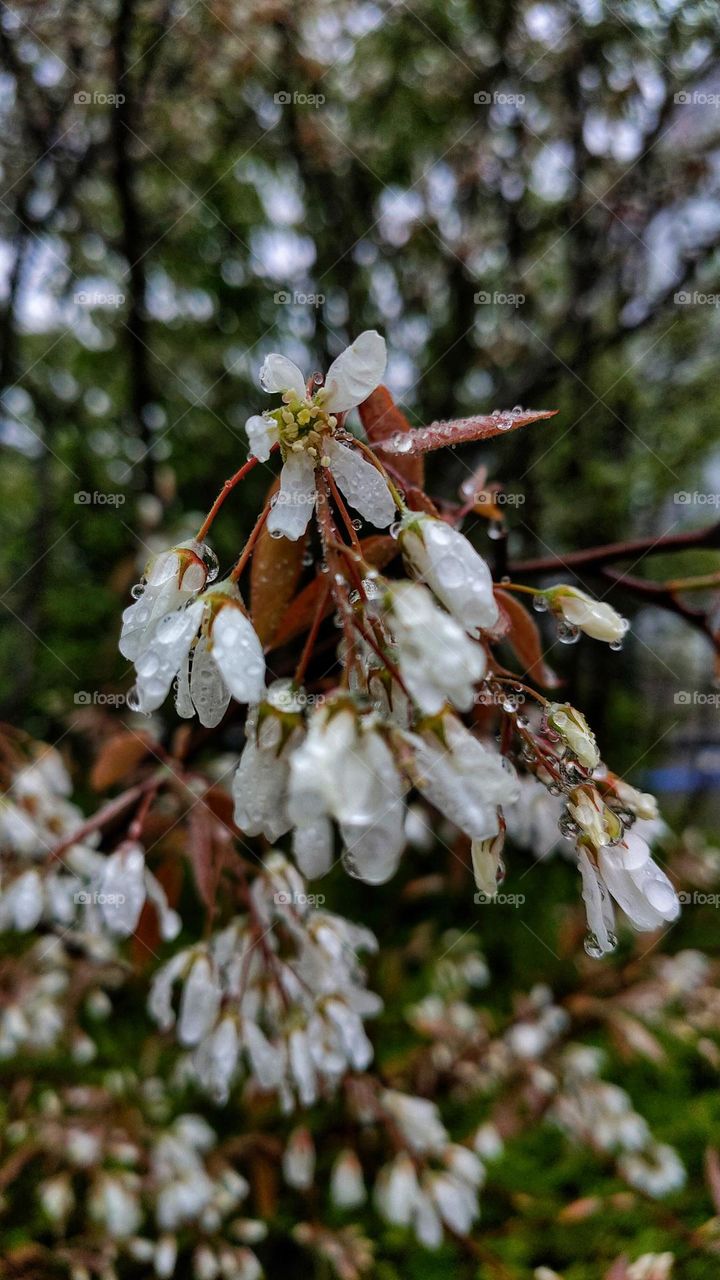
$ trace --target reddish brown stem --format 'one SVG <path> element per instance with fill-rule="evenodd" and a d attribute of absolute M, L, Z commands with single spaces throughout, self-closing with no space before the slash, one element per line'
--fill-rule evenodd
<path fill-rule="evenodd" d="M 231 491 L 257 464 L 259 460 L 253 455 L 233 476 L 226 480 L 221 491 L 216 498 L 205 520 L 201 526 L 196 536 L 197 542 L 202 542 L 206 536 L 220 508 Z M 277 444 L 273 449 L 278 448 Z"/>

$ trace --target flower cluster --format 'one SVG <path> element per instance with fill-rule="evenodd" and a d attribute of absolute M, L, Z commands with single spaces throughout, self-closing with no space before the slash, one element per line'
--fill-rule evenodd
<path fill-rule="evenodd" d="M 364 986 L 357 952 L 375 949 L 375 941 L 370 931 L 310 905 L 304 881 L 285 857 L 276 853 L 267 858 L 264 869 L 252 884 L 248 915 L 237 918 L 207 941 L 179 951 L 154 975 L 149 1000 L 150 1014 L 164 1031 L 176 1024 L 179 1043 L 193 1050 L 187 1072 L 218 1102 L 226 1102 L 233 1082 L 241 1071 L 257 1089 L 276 1092 L 284 1109 L 312 1105 L 322 1093 L 331 1092 L 348 1069 L 364 1070 L 373 1056 L 362 1022 L 380 1010 L 380 1000 Z M 173 1003 L 176 985 L 181 989 L 177 1015 Z"/>

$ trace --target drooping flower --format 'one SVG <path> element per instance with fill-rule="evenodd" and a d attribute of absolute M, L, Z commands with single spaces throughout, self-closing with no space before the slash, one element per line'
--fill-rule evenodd
<path fill-rule="evenodd" d="M 630 623 L 610 605 L 605 602 L 596 600 L 578 588 L 562 585 L 548 589 L 542 593 L 555 615 L 592 638 L 612 644 L 619 644 L 629 629 Z"/>
<path fill-rule="evenodd" d="M 340 417 L 366 399 L 379 384 L 387 362 L 385 341 L 376 331 L 364 331 L 330 366 L 323 386 L 308 392 L 302 372 L 290 359 L 277 353 L 266 356 L 259 379 L 265 392 L 282 393 L 283 407 L 250 417 L 246 424 L 251 451 L 261 461 L 268 460 L 272 448 L 279 443 L 283 459 L 279 490 L 267 522 L 269 533 L 295 541 L 303 535 L 314 509 L 316 497 L 315 471 L 318 466 L 329 468 L 348 503 L 369 523 L 385 528 L 394 518 L 395 502 L 380 471 L 363 457 L 358 450 L 336 438 Z"/>
<path fill-rule="evenodd" d="M 583 849 L 579 849 L 579 861 L 590 936 L 585 947 L 593 955 L 600 955 L 615 948 L 614 916 L 610 895 L 614 898 L 634 927 L 640 931 L 652 931 L 676 919 L 680 910 L 679 899 L 669 879 L 652 858 L 649 846 L 637 833 L 631 831 L 626 833 L 621 842 L 612 846 L 598 847 L 595 861 Z"/>
<path fill-rule="evenodd" d="M 269 687 L 265 702 L 249 710 L 245 726 L 246 740 L 233 781 L 234 819 L 237 826 L 249 836 L 264 835 L 272 844 L 293 827 L 288 811 L 288 787 L 291 755 L 303 737 L 301 703 L 287 681 L 277 681 Z M 308 875 L 320 874 L 322 868 L 315 872 L 302 860 L 300 864 Z"/>
<path fill-rule="evenodd" d="M 495 626 L 500 615 L 494 596 L 492 577 L 487 564 L 466 538 L 449 524 L 441 519 L 412 511 L 403 517 L 399 538 L 404 557 L 412 574 L 429 586 L 435 595 L 468 633 L 474 636 Z"/>
<path fill-rule="evenodd" d="M 418 583 L 393 583 L 387 597 L 386 608 L 387 621 L 398 652 L 398 665 L 405 685 L 419 707 L 427 714 L 437 714 L 449 700 L 458 710 L 467 711 L 472 705 L 476 686 L 485 674 L 487 664 L 484 649 L 470 638 L 453 618 L 436 605 L 429 590 Z"/>
<path fill-rule="evenodd" d="M 498 834 L 500 827 L 498 806 L 514 801 L 519 793 L 516 775 L 497 751 L 482 744 L 455 716 L 447 713 L 442 718 L 439 728 L 433 727 L 420 734 L 403 734 L 404 739 L 411 747 L 414 759 L 411 772 L 414 784 L 424 797 L 473 840 L 482 841 Z"/>
<path fill-rule="evenodd" d="M 330 1198 L 336 1207 L 346 1209 L 357 1208 L 366 1201 L 366 1191 L 361 1164 L 355 1152 L 349 1148 L 340 1152 L 333 1165 L 330 1180 Z"/>
<path fill-rule="evenodd" d="M 240 703 L 258 703 L 264 690 L 265 663 L 261 644 L 244 609 L 238 588 L 230 579 L 211 587 L 193 602 L 166 614 L 150 632 L 135 659 L 137 678 L 134 700 L 138 710 L 149 712 L 159 707 L 165 699 L 176 676 L 178 680 L 176 705 L 179 715 L 189 719 L 197 710 L 202 725 L 213 728 L 222 718 L 232 696 Z"/>
<path fill-rule="evenodd" d="M 296 826 L 294 852 L 302 870 L 319 874 L 329 870 L 332 850 L 330 818 L 338 823 L 344 846 L 343 861 L 349 873 L 370 883 L 381 884 L 394 874 L 405 843 L 404 828 L 403 782 L 374 715 L 361 716 L 351 703 L 343 700 L 317 708 L 310 718 L 307 735 L 290 759 L 288 812 Z"/>
<path fill-rule="evenodd" d="M 190 540 L 160 554 L 150 562 L 143 579 L 134 592 L 139 597 L 123 613 L 119 648 L 122 655 L 133 662 L 145 651 L 152 634 L 161 620 L 168 614 L 179 610 L 201 591 L 211 575 L 208 562 L 209 550 L 194 540 Z"/>

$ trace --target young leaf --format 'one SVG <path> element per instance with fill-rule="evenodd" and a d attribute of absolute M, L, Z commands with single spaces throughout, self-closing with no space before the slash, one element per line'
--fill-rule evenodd
<path fill-rule="evenodd" d="M 250 581 L 250 602 L 253 624 L 263 646 L 270 645 L 279 623 L 296 589 L 301 573 L 307 538 L 307 533 L 294 542 L 286 538 L 273 538 L 265 526 L 258 539 L 252 558 Z M 271 495 L 278 486 L 277 479 L 270 488 Z"/>
<path fill-rule="evenodd" d="M 129 775 L 150 751 L 152 740 L 150 735 L 135 732 L 123 731 L 112 736 L 103 745 L 91 770 L 90 781 L 94 791 L 104 791 Z"/>
<path fill-rule="evenodd" d="M 561 681 L 543 660 L 541 636 L 532 617 L 524 605 L 514 596 L 500 589 L 496 589 L 496 598 L 506 616 L 508 626 L 503 639 L 510 644 L 523 668 L 522 673 L 544 688 L 557 688 Z"/>
<path fill-rule="evenodd" d="M 408 436 L 400 431 L 382 442 L 383 452 L 394 457 L 405 457 L 469 442 L 488 439 L 526 425 L 555 416 L 557 410 L 498 411 L 494 414 L 434 422 L 428 426 L 412 431 Z"/>
<path fill-rule="evenodd" d="M 359 407 L 359 414 L 369 441 L 379 453 L 384 450 L 384 443 L 387 439 L 412 433 L 412 429 L 406 417 L 395 403 L 391 394 L 385 386 L 379 385 Z M 424 463 L 422 457 L 412 453 L 408 457 L 406 451 L 401 451 L 401 456 L 394 460 L 393 466 L 409 485 L 422 488 L 424 477 Z"/>

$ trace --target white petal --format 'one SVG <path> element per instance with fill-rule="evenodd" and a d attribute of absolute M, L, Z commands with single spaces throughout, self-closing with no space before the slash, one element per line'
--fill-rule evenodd
<path fill-rule="evenodd" d="M 277 353 L 271 353 L 265 359 L 260 372 L 260 382 L 263 389 L 270 393 L 282 393 L 286 391 L 293 391 L 301 398 L 305 398 L 306 390 L 306 385 L 304 377 L 300 369 L 289 358 Z"/>
<path fill-rule="evenodd" d="M 330 439 L 325 446 L 332 472 L 343 494 L 352 507 L 356 509 L 364 519 L 378 527 L 386 527 L 393 522 L 396 510 L 395 502 L 381 473 L 356 450 Z"/>
<path fill-rule="evenodd" d="M 176 713 L 182 718 L 193 719 L 195 712 L 195 708 L 190 694 L 189 673 L 189 655 L 181 665 L 178 673 L 175 700 Z"/>
<path fill-rule="evenodd" d="M 296 541 L 304 533 L 313 511 L 316 499 L 315 480 L 315 462 L 307 452 L 290 452 L 282 468 L 280 478 L 280 489 L 267 521 L 268 532 L 287 537 L 290 541 Z"/>
<path fill-rule="evenodd" d="M 325 384 L 328 392 L 324 407 L 333 412 L 345 412 L 365 400 L 381 381 L 387 362 L 386 344 L 384 338 L 374 330 L 363 332 L 331 365 L 327 373 Z"/>
<path fill-rule="evenodd" d="M 333 857 L 332 825 L 327 817 L 319 816 L 315 821 L 299 825 L 294 829 L 292 849 L 294 857 L 303 875 L 310 879 L 324 876 L 331 869 Z"/>
<path fill-rule="evenodd" d="M 228 605 L 221 609 L 217 615 L 212 630 L 212 655 L 232 696 L 239 702 L 257 703 L 264 693 L 265 671 L 265 662 L 261 645 L 252 624 L 239 607 Z"/>
<path fill-rule="evenodd" d="M 214 649 L 212 651 L 205 637 L 201 637 L 194 648 L 190 681 L 190 694 L 201 723 L 204 727 L 213 728 L 219 723 L 225 713 L 230 700 L 230 694 L 218 665 Z M 213 639 L 215 642 L 215 629 L 213 629 Z"/>
<path fill-rule="evenodd" d="M 253 415 L 247 421 L 245 425 L 251 452 L 260 462 L 265 461 L 269 458 L 272 446 L 278 441 L 278 430 L 277 425 L 273 420 L 262 415 Z"/>
<path fill-rule="evenodd" d="M 178 1029 L 178 1038 L 183 1045 L 198 1044 L 213 1026 L 220 1003 L 220 992 L 213 977 L 209 962 L 204 956 L 199 956 L 194 962 L 184 986 L 180 1006 Z"/>
<path fill-rule="evenodd" d="M 187 608 L 170 613 L 160 620 L 147 647 L 136 661 L 138 702 L 140 710 L 147 712 L 157 709 L 165 699 L 175 676 L 183 663 L 199 626 L 204 607 L 199 599 Z"/>

